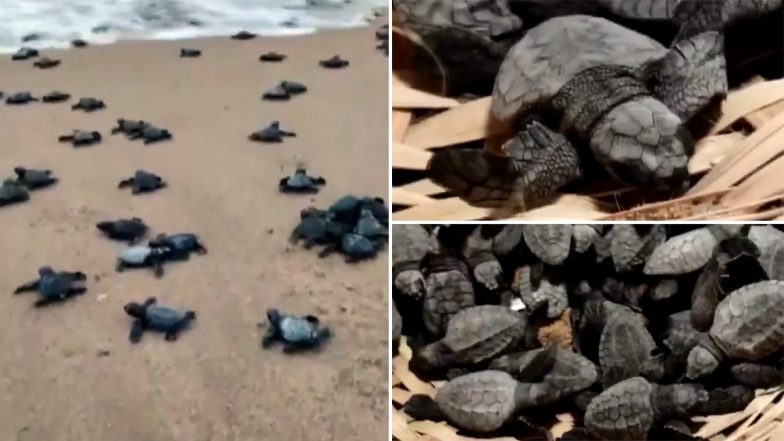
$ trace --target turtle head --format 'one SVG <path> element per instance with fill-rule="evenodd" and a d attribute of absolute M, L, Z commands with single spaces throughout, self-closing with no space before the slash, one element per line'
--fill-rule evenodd
<path fill-rule="evenodd" d="M 693 380 L 709 374 L 716 370 L 719 366 L 720 360 L 715 354 L 703 345 L 699 345 L 694 347 L 688 355 L 687 362 L 687 370 L 686 374 L 687 378 Z"/>
<path fill-rule="evenodd" d="M 661 101 L 649 96 L 642 96 L 618 105 L 600 119 L 591 135 L 590 143 L 595 156 L 610 174 L 621 181 L 631 185 L 673 190 L 678 192 L 685 191 L 688 187 L 689 181 L 688 162 L 694 151 L 694 141 L 681 119 L 664 105 Z"/>
<path fill-rule="evenodd" d="M 22 177 L 24 176 L 27 170 L 26 168 L 19 166 L 18 166 L 13 169 L 15 173 L 17 176 Z"/>
<path fill-rule="evenodd" d="M 125 311 L 129 316 L 140 318 L 144 316 L 145 311 L 146 307 L 144 305 L 134 302 L 130 302 L 123 307 Z"/>
<path fill-rule="evenodd" d="M 279 326 L 279 325 L 285 315 L 277 309 L 273 308 L 267 310 L 266 314 L 268 320 L 271 325 L 275 327 Z"/>
<path fill-rule="evenodd" d="M 112 221 L 103 221 L 96 224 L 96 228 L 104 232 L 110 231 L 114 225 Z"/>
<path fill-rule="evenodd" d="M 44 266 L 38 269 L 39 276 L 44 277 L 42 276 L 54 274 L 54 270 L 49 266 Z"/>
<path fill-rule="evenodd" d="M 699 34 L 687 39 L 676 42 L 665 56 L 648 64 L 645 68 L 646 81 L 649 89 L 686 122 L 702 110 L 725 99 L 728 89 L 727 67 L 724 52 L 724 36 L 718 32 L 712 31 Z"/>

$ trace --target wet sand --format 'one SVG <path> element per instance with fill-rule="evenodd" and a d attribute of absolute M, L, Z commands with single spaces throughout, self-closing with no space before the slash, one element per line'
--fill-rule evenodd
<path fill-rule="evenodd" d="M 345 440 L 379 440 L 387 438 L 388 311 L 386 251 L 370 262 L 347 266 L 339 255 L 319 260 L 315 251 L 289 247 L 288 236 L 302 209 L 312 204 L 323 208 L 348 192 L 387 197 L 387 58 L 375 49 L 374 26 L 365 29 L 322 32 L 311 36 L 233 41 L 227 38 L 169 42 L 131 42 L 66 51 L 45 51 L 43 55 L 63 60 L 61 67 L 45 71 L 2 55 L 0 89 L 7 94 L 28 89 L 37 97 L 55 89 L 73 94 L 71 103 L 0 107 L 0 175 L 11 176 L 13 166 L 53 169 L 62 181 L 57 186 L 32 193 L 29 203 L 0 208 L 0 237 L 4 255 L 0 289 L 0 440 L 72 441 Z M 166 276 L 157 281 L 148 269 L 115 273 L 115 258 L 125 245 L 102 237 L 94 226 L 97 221 L 138 216 L 151 226 L 151 233 L 196 232 L 210 253 L 166 266 Z M 321 352 L 287 356 L 278 348 L 262 351 L 257 326 L 270 306 L 301 314 L 316 313 L 336 334 Z M 131 320 L 121 307 L 129 301 L 141 301 L 155 295 L 160 303 L 196 310 L 197 321 L 173 344 L 160 335 L 146 332 L 139 346 L 128 343 Z M 34 294 L 11 296 L 14 287 L 35 278 L 37 267 L 47 264 L 61 270 L 80 270 L 88 274 L 88 292 L 77 299 L 39 310 L 33 309 Z M 149 146 L 108 133 L 119 117 L 147 120 L 172 131 L 175 141 Z M 277 190 L 278 179 L 292 172 L 296 159 L 304 159 L 312 172 L 327 178 L 327 185 L 315 197 L 282 195 Z M 117 189 L 117 183 L 140 168 L 160 174 L 170 186 L 153 194 L 137 196 Z M 260 101 L 261 92 L 285 79 L 305 82 L 311 91 L 284 103 Z M 275 120 L 298 135 L 279 145 L 251 143 L 246 136 Z M 98 130 L 105 136 L 102 144 L 77 150 L 56 140 L 73 129 Z M 81 96 L 104 99 L 108 108 L 91 114 L 71 111 L 70 105 Z M 352 66 L 336 72 L 320 68 L 317 61 L 337 53 L 348 59 Z M 288 54 L 289 59 L 280 64 L 260 63 L 257 56 L 270 49 Z M 202 49 L 201 59 L 179 59 L 181 46 Z"/>

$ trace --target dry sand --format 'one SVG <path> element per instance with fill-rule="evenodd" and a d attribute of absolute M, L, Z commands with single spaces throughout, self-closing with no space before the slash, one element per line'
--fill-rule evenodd
<path fill-rule="evenodd" d="M 105 100 L 109 108 L 90 114 L 70 111 L 70 104 L 0 105 L 0 174 L 9 176 L 14 165 L 53 169 L 62 181 L 55 187 L 34 193 L 30 202 L 0 209 L 3 268 L 0 284 L 0 440 L 72 441 L 329 440 L 379 440 L 387 438 L 387 252 L 370 262 L 349 266 L 338 255 L 321 260 L 313 250 L 289 249 L 287 239 L 301 209 L 311 204 L 311 197 L 283 196 L 276 191 L 279 178 L 291 172 L 297 154 L 329 183 L 312 201 L 322 208 L 348 192 L 387 196 L 387 58 L 375 49 L 374 26 L 366 29 L 328 32 L 297 38 L 262 38 L 238 43 L 227 38 L 172 42 L 134 42 L 62 52 L 47 51 L 44 55 L 64 60 L 59 68 L 42 71 L 2 56 L 0 87 L 5 93 L 28 90 L 39 96 L 54 89 Z M 208 256 L 195 256 L 187 263 L 169 265 L 161 281 L 145 270 L 114 273 L 114 261 L 123 245 L 101 237 L 93 225 L 100 220 L 140 216 L 157 232 L 197 232 L 209 249 Z M 322 352 L 292 356 L 260 348 L 261 331 L 255 327 L 270 306 L 301 314 L 316 313 L 336 334 Z M 131 322 L 121 306 L 154 295 L 163 303 L 195 310 L 199 318 L 175 343 L 165 342 L 160 334 L 146 333 L 141 344 L 132 347 L 127 338 Z M 44 263 L 63 270 L 82 270 L 89 275 L 87 295 L 40 311 L 33 308 L 34 294 L 11 296 L 14 287 L 33 278 Z M 108 132 L 118 117 L 147 120 L 172 130 L 175 141 L 147 147 Z M 157 173 L 169 182 L 169 189 L 135 197 L 115 185 L 140 167 Z M 260 101 L 261 93 L 284 78 L 307 83 L 311 92 L 283 104 Z M 299 136 L 280 145 L 250 143 L 246 136 L 276 119 Z M 104 143 L 78 150 L 56 141 L 58 136 L 76 128 L 102 131 Z M 352 61 L 348 69 L 333 72 L 318 67 L 317 61 L 337 53 Z M 282 64 L 261 64 L 257 57 L 268 49 L 287 53 L 290 58 Z M 181 46 L 203 49 L 200 59 L 179 59 Z"/>

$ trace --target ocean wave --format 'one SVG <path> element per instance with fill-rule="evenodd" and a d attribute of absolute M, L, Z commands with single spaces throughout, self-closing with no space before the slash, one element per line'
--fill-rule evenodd
<path fill-rule="evenodd" d="M 69 46 L 71 40 L 79 38 L 98 45 L 131 39 L 178 39 L 211 36 L 229 35 L 243 29 L 262 35 L 295 35 L 313 32 L 318 29 L 356 27 L 365 25 L 373 10 L 386 7 L 387 0 L 129 0 L 0 0 L 0 52 L 13 52 L 23 45 L 38 48 L 64 48 Z"/>

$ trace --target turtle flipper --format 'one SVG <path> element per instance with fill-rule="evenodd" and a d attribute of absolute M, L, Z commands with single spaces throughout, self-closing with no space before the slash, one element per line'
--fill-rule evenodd
<path fill-rule="evenodd" d="M 177 340 L 178 338 L 178 332 L 176 331 L 170 331 L 165 333 L 165 340 L 168 341 L 172 342 Z"/>
<path fill-rule="evenodd" d="M 36 280 L 23 285 L 22 285 L 18 287 L 14 290 L 14 294 L 20 294 L 20 293 L 36 291 L 38 288 L 40 281 L 41 280 Z"/>
<path fill-rule="evenodd" d="M 143 334 L 144 330 L 144 324 L 141 319 L 137 319 L 133 322 L 129 336 L 129 340 L 133 343 L 139 343 Z"/>
<path fill-rule="evenodd" d="M 263 336 L 261 344 L 263 348 L 268 348 L 274 344 L 278 339 L 278 332 L 275 326 L 273 326 L 270 324 L 264 336 Z"/>
<path fill-rule="evenodd" d="M 74 136 L 72 135 L 62 135 L 64 136 L 60 136 L 58 139 L 59 142 L 73 142 L 74 138 Z"/>
<path fill-rule="evenodd" d="M 197 241 L 195 245 L 195 251 L 197 254 L 204 255 L 208 253 L 208 252 L 207 248 L 203 246 L 204 245 Z"/>
<path fill-rule="evenodd" d="M 57 303 L 61 301 L 61 298 L 52 298 L 46 297 L 48 298 L 42 298 L 38 300 L 34 303 L 34 308 L 39 308 L 50 305 L 54 303 Z"/>
<path fill-rule="evenodd" d="M 126 179 L 119 182 L 118 187 L 119 188 L 124 188 L 133 185 L 135 181 L 134 178 L 128 178 L 130 179 Z"/>
<path fill-rule="evenodd" d="M 84 294 L 87 290 L 87 288 L 85 287 L 72 287 L 70 288 L 69 288 L 66 294 L 67 297 L 70 297 Z"/>
<path fill-rule="evenodd" d="M 332 243 L 326 246 L 323 250 L 318 253 L 318 257 L 320 258 L 324 258 L 337 251 L 337 244 Z"/>
<path fill-rule="evenodd" d="M 153 264 L 153 268 L 156 278 L 161 278 L 164 274 L 164 270 L 162 262 L 158 260 L 156 260 Z"/>

